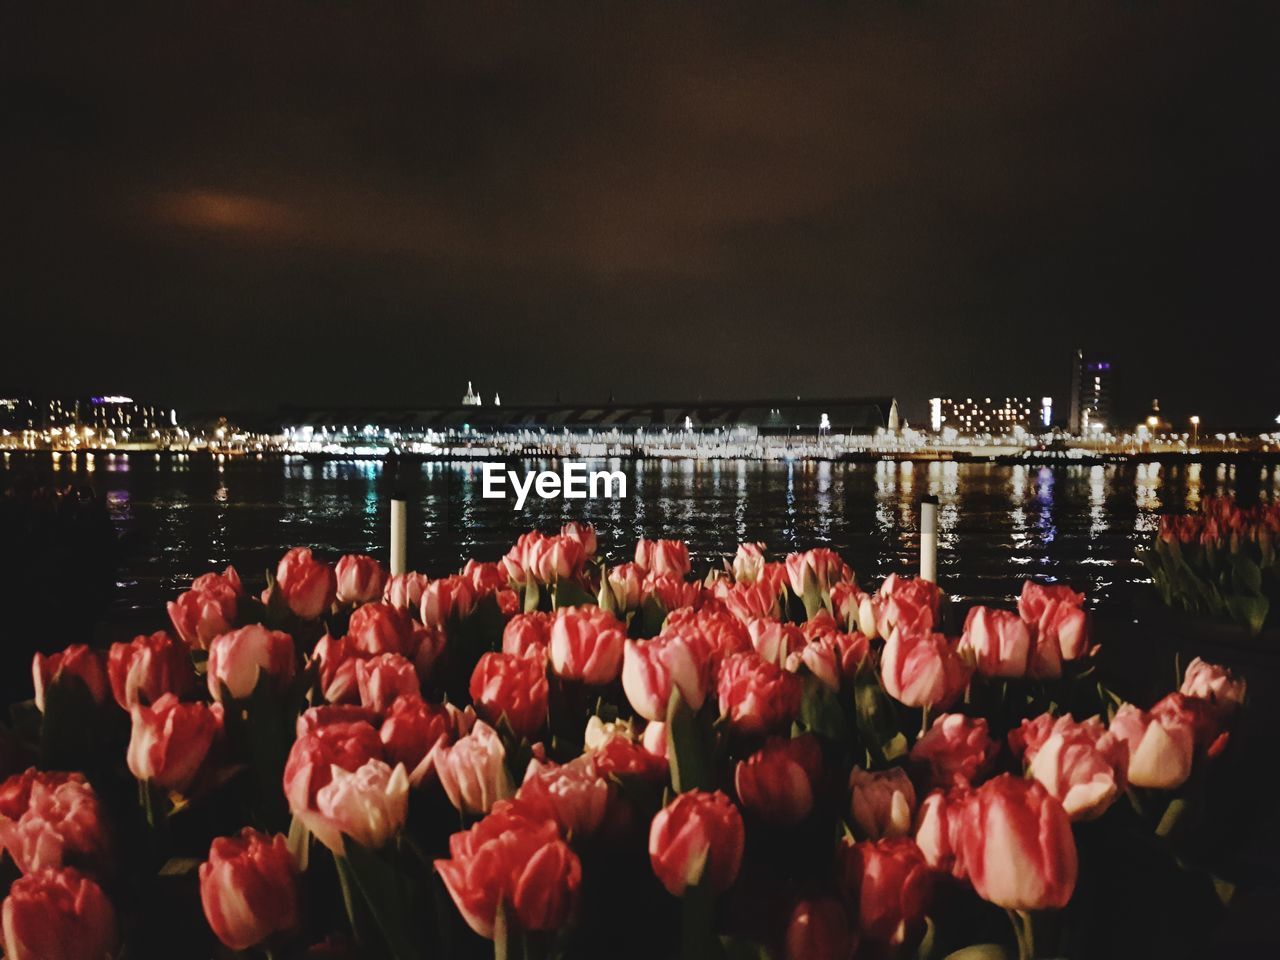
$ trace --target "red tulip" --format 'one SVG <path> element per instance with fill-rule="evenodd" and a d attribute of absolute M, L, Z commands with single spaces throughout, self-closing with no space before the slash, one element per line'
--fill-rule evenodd
<path fill-rule="evenodd" d="M 415 695 L 398 697 L 391 704 L 381 724 L 379 734 L 387 760 L 392 763 L 403 763 L 413 779 L 418 767 L 436 743 L 443 737 L 447 743 L 452 734 L 452 724 L 446 707 L 429 703 Z"/>
<path fill-rule="evenodd" d="M 927 770 L 929 784 L 934 787 L 945 789 L 955 786 L 968 786 L 976 782 L 988 771 L 998 752 L 998 746 L 990 737 L 986 720 L 952 713 L 941 715 L 935 719 L 929 730 L 918 739 L 911 749 L 909 756 L 912 763 Z"/>
<path fill-rule="evenodd" d="M 840 556 L 834 551 L 827 548 L 816 548 L 804 552 L 790 553 L 784 563 L 791 591 L 798 597 L 803 597 L 807 587 L 823 592 L 828 592 L 838 582 L 852 580 L 852 571 Z"/>
<path fill-rule="evenodd" d="M 136 703 L 132 709 L 132 731 L 127 753 L 127 762 L 130 770 L 137 779 L 179 792 L 185 791 L 194 779 L 222 728 L 222 707 L 216 703 L 212 708 L 202 703 L 180 703 L 173 694 L 165 694 L 149 707 Z"/>
<path fill-rule="evenodd" d="M 105 814 L 94 790 L 79 773 L 44 773 L 30 769 L 5 781 L 0 793 L 6 797 L 5 809 L 0 815 L 0 849 L 7 850 L 16 867 L 24 874 L 32 874 L 48 868 L 60 868 L 69 861 L 80 865 L 105 864 L 107 860 L 108 842 Z"/>
<path fill-rule="evenodd" d="M 820 899 L 799 901 L 794 908 L 789 920 L 785 938 L 785 960 L 852 960 L 857 943 L 857 936 L 851 929 L 847 910 L 838 900 L 829 897 Z"/>
<path fill-rule="evenodd" d="M 764 618 L 758 618 L 746 624 L 753 648 L 760 657 L 770 663 L 784 665 L 789 654 L 804 647 L 808 642 L 801 630 L 793 624 L 784 624 L 777 621 Z"/>
<path fill-rule="evenodd" d="M 318 803 L 318 793 L 332 782 L 335 768 L 348 772 L 359 770 L 371 759 L 382 759 L 382 744 L 376 729 L 366 720 L 333 721 L 304 731 L 295 741 L 290 751 L 283 775 L 283 788 L 291 813 L 332 850 L 341 850 L 341 837 L 336 827 L 320 809 Z"/>
<path fill-rule="evenodd" d="M 470 681 L 470 694 L 478 714 L 494 726 L 505 717 L 513 733 L 519 738 L 532 740 L 547 721 L 549 688 L 543 660 L 503 653 L 488 652 L 482 655 L 476 665 Z"/>
<path fill-rule="evenodd" d="M 781 609 L 781 588 L 763 577 L 753 582 L 731 583 L 723 579 L 717 580 L 712 588 L 714 596 L 721 600 L 729 612 L 745 624 L 760 618 L 778 619 Z"/>
<path fill-rule="evenodd" d="M 857 927 L 864 941 L 895 946 L 915 937 L 921 928 L 932 897 L 933 877 L 920 849 L 913 840 L 904 838 L 856 842 L 844 837 L 837 849 L 838 878 L 848 903 L 856 907 L 858 918 Z"/>
<path fill-rule="evenodd" d="M 970 792 L 967 788 L 959 787 L 948 791 L 934 790 L 922 802 L 917 814 L 914 834 L 916 842 L 930 867 L 941 873 L 949 873 L 957 879 L 965 879 L 966 872 L 961 854 L 960 832 L 963 827 L 961 815 L 964 803 Z"/>
<path fill-rule="evenodd" d="M 649 834 L 649 850 L 652 867 L 663 886 L 674 896 L 682 896 L 688 887 L 704 883 L 715 893 L 723 892 L 733 883 L 739 872 L 745 839 L 742 815 L 724 793 L 694 790 L 681 794 L 654 817 Z"/>
<path fill-rule="evenodd" d="M 897 628 L 889 634 L 881 657 L 881 675 L 885 691 L 901 703 L 913 707 L 945 707 L 954 702 L 968 684 L 970 671 L 960 655 L 955 642 L 942 634 L 920 629 Z"/>
<path fill-rule="evenodd" d="M 314 559 L 310 548 L 296 547 L 287 552 L 278 564 L 276 572 L 276 586 L 293 614 L 303 620 L 315 620 L 330 609 L 336 597 L 336 578 L 333 568 Z"/>
<path fill-rule="evenodd" d="M 895 627 L 912 632 L 931 632 L 937 626 L 942 595 L 936 584 L 921 578 L 900 577 L 892 573 L 882 584 L 877 594 L 875 629 L 880 637 L 889 638 Z"/>
<path fill-rule="evenodd" d="M 762 734 L 780 730 L 788 726 L 798 714 L 803 691 L 802 681 L 796 676 L 754 654 L 735 654 L 725 659 L 721 666 L 717 687 L 720 712 L 730 729 L 743 734 Z"/>
<path fill-rule="evenodd" d="M 36 706 L 42 713 L 45 709 L 46 691 L 51 685 L 62 682 L 67 678 L 73 678 L 84 686 L 94 704 L 103 704 L 111 690 L 101 653 L 82 644 L 74 644 L 57 653 L 46 655 L 38 652 L 33 656 L 32 669 Z"/>
<path fill-rule="evenodd" d="M 1072 607 L 1083 608 L 1085 598 L 1083 593 L 1078 593 L 1065 584 L 1049 585 L 1026 580 L 1017 604 L 1020 617 L 1029 624 L 1038 624 L 1051 603 L 1060 602 Z"/>
<path fill-rule="evenodd" d="M 812 810 L 817 789 L 822 777 L 822 753 L 816 738 L 809 733 L 794 738 L 770 737 L 762 748 L 736 765 L 734 780 L 737 795 L 744 809 L 762 821 L 774 824 L 792 826 L 804 820 Z"/>
<path fill-rule="evenodd" d="M 187 646 L 163 631 L 148 635 L 137 636 L 132 641 L 112 644 L 108 654 L 107 671 L 113 695 L 119 705 L 128 711 L 135 703 L 151 704 L 166 692 L 180 697 L 190 694 L 195 686 L 195 677 Z"/>
<path fill-rule="evenodd" d="M 713 670 L 718 671 L 719 664 L 730 654 L 748 652 L 753 650 L 750 634 L 744 622 L 726 611 L 705 606 L 697 610 L 687 608 L 671 611 L 664 625 L 663 634 L 677 632 L 689 639 L 695 636 L 707 652 L 707 658 Z"/>
<path fill-rule="evenodd" d="M 176 601 L 169 602 L 167 607 L 170 618 L 180 638 L 192 648 L 206 649 L 213 638 L 232 629 L 237 618 L 240 600 L 244 597 L 243 588 L 234 567 L 229 566 L 223 574 L 209 573 L 195 579 L 190 590 L 180 595 Z"/>
<path fill-rule="evenodd" d="M 551 618 L 547 614 L 540 612 L 518 614 L 508 621 L 503 630 L 502 652 L 518 656 L 532 656 L 541 659 L 545 658 L 550 641 Z"/>
<path fill-rule="evenodd" d="M 385 653 L 366 660 L 358 661 L 355 668 L 357 685 L 361 705 L 380 713 L 388 709 L 392 702 L 400 697 L 421 697 L 421 688 L 417 671 L 414 664 L 403 656 L 392 653 Z"/>
<path fill-rule="evenodd" d="M 365 603 L 353 611 L 349 619 L 346 639 L 351 651 L 367 656 L 389 653 L 412 657 L 415 649 L 412 617 L 405 611 L 388 603 Z"/>
<path fill-rule="evenodd" d="M 493 939 L 497 912 L 500 905 L 517 928 L 528 931 L 556 930 L 565 925 L 575 908 L 581 884 L 581 867 L 577 857 L 562 839 L 554 821 L 533 817 L 513 803 L 503 802 L 470 830 L 454 834 L 449 840 L 450 859 L 435 861 L 436 869 L 465 921 L 479 936 Z"/>
<path fill-rule="evenodd" d="M 428 626 L 445 627 L 452 618 L 466 617 L 473 610 L 476 600 L 475 592 L 470 580 L 460 575 L 448 577 L 430 581 L 423 590 L 420 612 L 422 622 Z"/>
<path fill-rule="evenodd" d="M 104 960 L 113 955 L 119 940 L 114 909 L 97 883 L 72 868 L 46 870 L 14 881 L 0 911 L 2 919 L 4 955 L 7 960 Z"/>
<path fill-rule="evenodd" d="M 565 835 L 573 839 L 589 836 L 597 830 L 604 819 L 609 799 L 609 783 L 598 772 L 591 754 L 584 754 L 565 764 L 543 763 L 535 759 L 530 762 L 524 781 L 515 794 L 515 804 L 537 818 L 554 820 Z"/>
<path fill-rule="evenodd" d="M 246 699 L 252 695 L 262 675 L 268 676 L 277 690 L 284 689 L 293 678 L 295 670 L 294 643 L 291 635 L 281 631 L 269 630 L 260 625 L 253 624 L 215 638 L 209 648 L 207 680 L 210 693 L 216 700 L 221 700 L 224 690 L 234 699 Z"/>
<path fill-rule="evenodd" d="M 562 525 L 561 530 L 561 536 L 576 540 L 582 544 L 583 553 L 586 558 L 592 558 L 596 555 L 598 547 L 597 536 L 595 529 L 591 524 L 573 521 Z"/>
<path fill-rule="evenodd" d="M 1077 855 L 1069 819 L 1061 804 L 1038 782 L 1004 774 L 984 784 L 964 801 L 959 813 L 958 841 L 965 872 L 979 896 L 1001 907 L 1013 910 L 1038 910 L 1064 907 L 1073 895 L 1077 873 Z"/>
<path fill-rule="evenodd" d="M 420 608 L 422 594 L 430 579 L 423 573 L 409 572 L 403 574 L 392 575 L 388 578 L 382 594 L 382 601 L 404 611 L 416 611 Z"/>
<path fill-rule="evenodd" d="M 647 574 L 643 582 L 642 591 L 646 597 L 654 597 L 665 611 L 672 611 L 680 609 L 697 607 L 702 601 L 703 589 L 700 583 L 687 581 L 683 579 L 668 575 Z"/>
<path fill-rule="evenodd" d="M 268 836 L 247 827 L 237 837 L 218 837 L 213 840 L 207 861 L 199 867 L 200 895 L 206 919 L 219 940 L 232 950 L 242 951 L 261 943 L 273 934 L 294 930 L 298 925 L 297 869 L 283 835 Z"/>
<path fill-rule="evenodd" d="M 635 563 L 648 573 L 660 576 L 668 576 L 681 579 L 690 574 L 691 566 L 688 548 L 684 541 L 672 540 L 662 540 L 650 541 L 643 538 L 637 541 L 635 552 Z"/>
<path fill-rule="evenodd" d="M 557 609 L 551 631 L 550 662 L 553 672 L 564 679 L 581 681 L 591 685 L 602 685 L 614 681 L 621 671 L 626 628 L 615 616 L 595 606 L 581 606 Z"/>

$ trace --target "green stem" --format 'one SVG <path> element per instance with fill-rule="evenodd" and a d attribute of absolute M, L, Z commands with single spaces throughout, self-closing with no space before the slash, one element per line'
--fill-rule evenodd
<path fill-rule="evenodd" d="M 1030 912 L 1022 910 L 1008 910 L 1007 912 L 1014 930 L 1017 943 L 1019 960 L 1035 960 L 1036 953 L 1035 948 L 1033 919 Z"/>

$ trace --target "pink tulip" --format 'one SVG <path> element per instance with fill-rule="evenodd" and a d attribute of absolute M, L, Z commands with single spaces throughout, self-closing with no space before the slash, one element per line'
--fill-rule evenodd
<path fill-rule="evenodd" d="M 335 567 L 336 587 L 336 595 L 338 602 L 345 604 L 361 604 L 380 599 L 383 592 L 387 576 L 386 572 L 379 562 L 370 556 L 359 554 L 348 554 L 340 558 Z"/>
<path fill-rule="evenodd" d="M 96 793 L 80 774 L 43 773 L 31 769 L 6 780 L 0 792 L 12 795 L 13 805 L 6 813 L 0 813 L 0 849 L 6 850 L 20 872 L 26 874 L 37 873 L 48 868 L 59 868 L 69 863 L 106 865 L 108 852 L 107 820 Z M 25 802 L 18 802 L 22 793 L 26 793 Z"/>
<path fill-rule="evenodd" d="M 403 656 L 392 653 L 385 653 L 356 663 L 356 680 L 361 705 L 380 713 L 385 712 L 398 697 L 421 697 L 421 688 L 417 671 L 414 664 Z"/>
<path fill-rule="evenodd" d="M 998 752 L 998 746 L 990 737 L 986 720 L 952 713 L 938 716 L 928 731 L 919 738 L 911 749 L 909 756 L 911 762 L 927 771 L 927 780 L 932 787 L 946 789 L 956 786 L 969 786 L 980 780 L 990 768 Z"/>
<path fill-rule="evenodd" d="M 1180 717 L 1157 717 L 1129 704 L 1123 704 L 1111 720 L 1109 730 L 1126 748 L 1125 776 L 1131 785 L 1159 789 L 1173 789 L 1185 782 L 1191 772 L 1195 747 L 1195 731 L 1193 725 Z"/>
<path fill-rule="evenodd" d="M 409 778 L 404 766 L 398 763 L 394 768 L 379 759 L 370 759 L 353 772 L 334 766 L 330 782 L 317 791 L 315 804 L 318 815 L 326 821 L 329 828 L 316 834 L 336 854 L 342 854 L 343 846 L 333 844 L 334 836 L 348 837 L 366 848 L 380 848 L 392 839 L 403 827 L 408 811 Z"/>
<path fill-rule="evenodd" d="M 245 594 L 236 570 L 229 566 L 223 575 L 209 573 L 195 579 L 190 590 L 180 595 L 176 601 L 169 602 L 167 607 L 170 618 L 180 638 L 193 649 L 206 649 L 213 638 L 232 629 L 236 621 L 240 602 Z"/>
<path fill-rule="evenodd" d="M 848 902 L 857 906 L 858 928 L 863 940 L 884 946 L 899 946 L 915 936 L 921 928 L 932 897 L 933 877 L 921 851 L 913 840 L 904 838 L 856 842 L 844 837 L 837 848 L 838 880 Z"/>
<path fill-rule="evenodd" d="M 505 764 L 505 748 L 496 732 L 482 721 L 477 721 L 469 734 L 450 745 L 443 743 L 436 744 L 428 755 L 425 763 L 436 773 L 445 792 L 453 806 L 463 813 L 478 815 L 487 813 L 497 801 L 511 797 L 515 791 Z"/>
<path fill-rule="evenodd" d="M 1180 692 L 1185 695 L 1203 699 L 1224 715 L 1230 715 L 1245 701 L 1246 682 L 1243 677 L 1238 677 L 1228 668 L 1207 662 L 1198 657 L 1187 666 Z"/>
<path fill-rule="evenodd" d="M 797 676 L 751 653 L 730 655 L 722 663 L 717 683 L 719 710 L 729 729 L 742 734 L 762 734 L 778 731 L 788 726 L 798 716 L 804 686 Z"/>
<path fill-rule="evenodd" d="M 881 656 L 881 676 L 886 693 L 907 706 L 935 708 L 948 706 L 958 698 L 968 684 L 970 671 L 959 653 L 956 643 L 942 634 L 919 629 L 895 629 L 889 635 Z"/>
<path fill-rule="evenodd" d="M 394 653 L 412 657 L 415 651 L 414 624 L 408 612 L 387 603 L 373 602 L 362 605 L 353 611 L 349 619 L 346 640 L 352 652 L 370 656 L 386 653 Z"/>
<path fill-rule="evenodd" d="M 215 638 L 209 648 L 207 681 L 211 696 L 216 700 L 222 700 L 224 691 L 233 698 L 242 700 L 251 697 L 262 675 L 269 677 L 278 692 L 292 681 L 295 672 L 294 643 L 291 635 L 281 631 L 269 630 L 260 625 L 253 624 Z"/>
<path fill-rule="evenodd" d="M 698 711 L 705 700 L 710 684 L 709 664 L 702 655 L 703 651 L 676 632 L 648 640 L 626 640 L 622 672 L 623 689 L 631 705 L 637 713 L 649 720 L 658 721 L 664 720 L 673 690 L 679 690 L 681 697 L 691 710 Z"/>
<path fill-rule="evenodd" d="M 861 835 L 870 840 L 909 836 L 912 830 L 916 801 L 915 791 L 910 779 L 900 766 L 883 771 L 873 772 L 855 766 L 851 771 L 849 783 L 851 794 L 851 816 Z"/>
<path fill-rule="evenodd" d="M 635 552 L 635 563 L 649 573 L 661 576 L 669 576 L 681 579 L 688 575 L 691 569 L 690 557 L 687 545 L 681 540 L 647 540 L 643 538 L 637 541 Z"/>
<path fill-rule="evenodd" d="M 960 649 L 971 653 L 975 661 L 977 672 L 983 676 L 1017 678 L 1023 677 L 1027 672 L 1032 646 L 1031 634 L 1025 622 L 1016 613 L 975 605 L 966 618 Z"/>
<path fill-rule="evenodd" d="M 531 760 L 523 782 L 515 794 L 515 804 L 535 817 L 554 820 L 565 835 L 575 839 L 591 835 L 599 828 L 605 817 L 609 799 L 609 782 L 599 775 L 591 754 L 585 754 L 563 765 Z"/>
<path fill-rule="evenodd" d="M 597 607 L 589 605 L 557 609 L 551 630 L 550 651 L 550 663 L 552 671 L 563 679 L 581 681 L 590 685 L 604 685 L 616 679 L 621 671 L 626 634 L 625 626 L 613 615 Z"/>

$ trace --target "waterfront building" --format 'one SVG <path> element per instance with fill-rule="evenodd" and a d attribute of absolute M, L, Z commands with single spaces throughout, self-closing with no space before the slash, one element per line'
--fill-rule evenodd
<path fill-rule="evenodd" d="M 479 394 L 474 390 L 472 382 L 468 380 L 467 385 L 467 390 L 461 401 L 462 406 L 473 406 L 477 407 L 482 405 L 482 400 Z"/>
<path fill-rule="evenodd" d="M 1042 432 L 1048 427 L 1044 421 L 1046 409 L 1051 416 L 1052 398 L 1042 398 L 1038 407 L 1031 397 L 967 398 L 934 397 L 930 400 L 931 414 L 930 426 L 936 434 L 954 429 L 957 435 L 968 436 L 988 435 L 997 436 L 1021 432 L 1033 433 Z"/>
<path fill-rule="evenodd" d="M 1073 373 L 1069 429 L 1073 435 L 1082 436 L 1107 429 L 1111 425 L 1112 361 L 1079 349 L 1075 353 Z"/>

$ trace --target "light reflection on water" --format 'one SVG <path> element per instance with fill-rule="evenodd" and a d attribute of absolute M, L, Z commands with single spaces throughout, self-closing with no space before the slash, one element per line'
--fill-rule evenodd
<path fill-rule="evenodd" d="M 864 582 L 874 584 L 890 572 L 910 572 L 916 563 L 916 503 L 926 492 L 939 498 L 939 564 L 944 587 L 960 597 L 1004 600 L 1015 594 L 1026 576 L 1058 578 L 1086 588 L 1098 602 L 1123 601 L 1134 584 L 1147 579 L 1132 550 L 1155 528 L 1157 510 L 1194 508 L 1204 497 L 1246 486 L 1272 498 L 1278 496 L 1276 467 L 1155 463 L 1042 466 L 879 461 L 867 464 L 658 461 L 592 463 L 627 473 L 629 497 L 624 500 L 543 501 L 531 496 L 521 512 L 512 511 L 512 502 L 483 499 L 479 465 L 434 463 L 403 467 L 399 478 L 388 477 L 381 463 L 232 459 L 220 464 L 206 457 L 107 457 L 91 472 L 86 455 L 17 454 L 0 469 L 0 482 L 19 472 L 92 484 L 100 490 L 126 545 L 120 600 L 126 606 L 156 605 L 200 573 L 233 563 L 255 582 L 291 544 L 309 544 L 330 560 L 343 552 L 370 552 L 383 557 L 391 491 L 403 488 L 411 502 L 410 564 L 433 574 L 449 573 L 470 556 L 496 560 L 526 528 L 552 529 L 570 518 L 594 521 L 609 562 L 619 562 L 636 537 L 664 535 L 688 540 L 695 558 L 705 563 L 727 554 L 741 541 L 762 541 L 773 554 L 828 544 L 846 556 Z M 556 469 L 553 461 L 538 461 L 522 468 Z"/>

